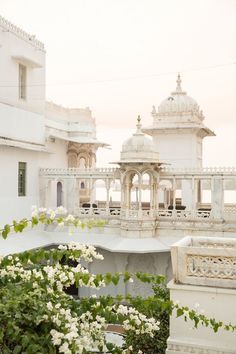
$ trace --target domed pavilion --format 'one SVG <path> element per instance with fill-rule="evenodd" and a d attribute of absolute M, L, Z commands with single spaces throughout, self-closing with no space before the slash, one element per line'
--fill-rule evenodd
<path fill-rule="evenodd" d="M 202 167 L 202 144 L 203 138 L 216 135 L 212 131 L 203 124 L 204 119 L 204 115 L 197 102 L 192 97 L 188 96 L 186 92 L 182 90 L 180 73 L 179 75 L 178 73 L 176 90 L 174 91 L 160 103 L 157 112 L 154 105 L 152 111 L 153 125 L 142 130 L 153 137 L 153 141 L 160 155 L 160 159 L 170 163 L 172 167 L 182 168 L 187 167 L 195 168 L 196 167 Z"/>

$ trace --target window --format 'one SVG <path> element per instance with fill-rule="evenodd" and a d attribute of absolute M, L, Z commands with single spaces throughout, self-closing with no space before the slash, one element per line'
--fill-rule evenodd
<path fill-rule="evenodd" d="M 19 64 L 19 98 L 22 99 L 26 99 L 26 77 L 27 69 L 25 65 Z"/>
<path fill-rule="evenodd" d="M 19 162 L 18 165 L 18 196 L 26 196 L 26 163 L 24 162 Z"/>

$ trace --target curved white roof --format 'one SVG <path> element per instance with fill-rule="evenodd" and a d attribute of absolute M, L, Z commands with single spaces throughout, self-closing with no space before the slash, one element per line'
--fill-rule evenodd
<path fill-rule="evenodd" d="M 158 109 L 158 113 L 163 114 L 173 113 L 194 112 L 199 112 L 200 109 L 198 104 L 197 103 L 192 97 L 188 96 L 186 92 L 182 91 L 180 74 L 178 74 L 176 91 L 172 92 L 170 96 L 162 101 L 159 106 Z"/>
<path fill-rule="evenodd" d="M 152 139 L 147 136 L 141 131 L 140 116 L 138 118 L 137 131 L 129 138 L 122 144 L 121 158 L 120 162 L 158 162 L 159 160 L 159 155 L 153 142 Z"/>

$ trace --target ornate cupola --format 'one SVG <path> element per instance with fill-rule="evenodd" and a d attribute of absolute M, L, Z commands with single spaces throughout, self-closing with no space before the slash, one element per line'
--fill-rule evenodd
<path fill-rule="evenodd" d="M 136 124 L 137 129 L 135 133 L 123 143 L 122 148 L 121 154 L 121 158 L 120 163 L 136 163 L 140 162 L 143 163 L 147 162 L 154 163 L 158 163 L 159 159 L 159 154 L 151 138 L 144 134 L 141 129 L 142 128 L 140 115 L 137 119 L 137 126 Z"/>
<path fill-rule="evenodd" d="M 216 135 L 212 131 L 203 124 L 204 116 L 197 102 L 192 97 L 188 96 L 186 92 L 182 90 L 180 73 L 177 78 L 177 85 L 175 90 L 165 99 L 160 104 L 157 112 L 154 105 L 151 113 L 153 120 L 153 125 L 142 130 L 153 137 L 153 141 L 160 155 L 160 159 L 170 164 L 174 167 L 202 167 L 202 142 L 204 137 Z"/>
<path fill-rule="evenodd" d="M 120 160 L 121 161 L 117 162 L 120 166 L 121 196 L 121 215 L 120 222 L 121 236 L 128 237 L 153 237 L 155 234 L 156 223 L 155 214 L 158 207 L 157 193 L 160 167 L 162 164 L 159 159 L 159 154 L 156 147 L 151 138 L 145 135 L 142 131 L 141 119 L 139 115 L 136 124 L 137 129 L 135 133 L 122 144 L 122 148 Z M 144 189 L 149 191 L 149 201 L 143 201 L 142 194 Z M 135 193 L 135 201 L 133 198 Z"/>

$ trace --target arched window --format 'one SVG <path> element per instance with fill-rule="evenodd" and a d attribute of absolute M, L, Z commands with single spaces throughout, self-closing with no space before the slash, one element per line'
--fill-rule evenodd
<path fill-rule="evenodd" d="M 83 182 L 81 182 L 81 187 L 80 185 L 81 189 L 85 189 L 85 183 Z"/>
<path fill-rule="evenodd" d="M 57 182 L 57 207 L 62 206 L 62 184 L 61 182 Z"/>

